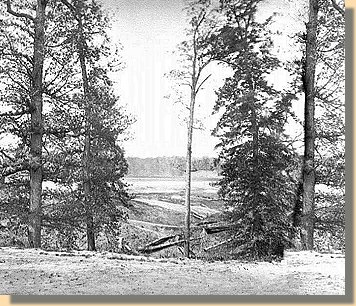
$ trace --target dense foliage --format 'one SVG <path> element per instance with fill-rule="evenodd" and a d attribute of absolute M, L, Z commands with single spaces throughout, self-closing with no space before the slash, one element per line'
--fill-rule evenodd
<path fill-rule="evenodd" d="M 226 218 L 235 226 L 230 234 L 233 239 L 231 243 L 236 248 L 235 252 L 243 256 L 253 258 L 263 258 L 274 255 L 283 256 L 283 248 L 290 245 L 291 231 L 291 223 L 288 215 L 293 206 L 295 198 L 295 185 L 288 175 L 295 167 L 296 154 L 288 145 L 288 139 L 284 132 L 284 128 L 291 114 L 291 105 L 294 95 L 277 91 L 268 82 L 266 78 L 273 70 L 279 67 L 279 60 L 270 53 L 272 44 L 265 30 L 269 20 L 263 25 L 253 21 L 256 7 L 256 1 L 242 2 L 233 1 L 225 3 L 224 11 L 230 19 L 230 32 L 235 34 L 240 49 L 225 60 L 234 70 L 233 76 L 227 79 L 223 87 L 219 90 L 215 110 L 221 112 L 221 118 L 215 130 L 215 135 L 219 137 L 221 172 L 222 178 L 219 183 L 220 189 L 219 193 L 226 205 Z M 245 29 L 240 27 L 243 20 Z"/>

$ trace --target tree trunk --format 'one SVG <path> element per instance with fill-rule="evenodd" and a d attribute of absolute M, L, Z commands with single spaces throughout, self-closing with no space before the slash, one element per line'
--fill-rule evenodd
<path fill-rule="evenodd" d="M 259 128 L 257 120 L 257 115 L 254 95 L 254 86 L 252 86 L 251 93 L 252 95 L 250 103 L 251 111 L 251 117 L 252 135 L 253 157 L 253 166 L 254 172 L 250 174 L 253 176 L 254 183 L 256 188 L 258 188 L 259 180 L 260 179 L 258 173 L 259 173 L 258 169 L 259 163 Z M 259 235 L 260 227 L 261 227 L 259 215 L 258 210 L 258 205 L 257 200 L 254 195 L 253 204 L 252 214 L 253 222 L 253 232 L 254 238 Z"/>
<path fill-rule="evenodd" d="M 32 80 L 33 78 L 31 97 L 31 125 L 30 148 L 30 206 L 28 228 L 28 239 L 30 247 L 39 248 L 41 247 L 41 225 L 42 203 L 42 181 L 43 177 L 42 168 L 42 146 L 43 124 L 42 114 L 43 102 L 42 92 L 44 55 L 44 46 L 45 34 L 44 30 L 45 24 L 45 12 L 47 1 L 37 0 L 36 17 L 34 20 L 34 40 L 33 71 Z"/>
<path fill-rule="evenodd" d="M 186 207 L 185 224 L 186 225 L 185 230 L 185 257 L 189 258 L 190 254 L 190 229 L 191 205 L 190 201 L 191 193 L 191 170 L 192 148 L 193 124 L 194 120 L 194 116 L 195 94 L 195 88 L 193 85 L 194 91 L 192 88 L 191 94 L 190 113 L 189 117 L 187 141 L 187 145 L 186 168 L 186 184 L 185 203 Z"/>
<path fill-rule="evenodd" d="M 188 129 L 187 142 L 186 170 L 186 184 L 185 203 L 186 207 L 185 226 L 186 224 L 185 233 L 185 257 L 190 258 L 190 229 L 191 205 L 190 201 L 191 193 L 191 170 L 192 148 L 192 142 L 194 119 L 194 110 L 197 91 L 197 83 L 198 79 L 197 72 L 197 54 L 198 54 L 196 42 L 196 35 L 199 24 L 194 32 L 193 39 L 193 58 L 192 63 L 191 86 L 191 94 L 190 101 Z"/>
<path fill-rule="evenodd" d="M 81 9 L 82 3 L 83 2 L 79 1 L 76 14 L 78 18 L 78 30 L 79 38 L 77 44 L 82 76 L 83 88 L 85 103 L 85 138 L 84 142 L 83 163 L 83 181 L 84 197 L 86 218 L 87 234 L 87 246 L 89 251 L 96 251 L 95 238 L 94 221 L 91 204 L 91 195 L 90 172 L 91 139 L 91 132 L 90 134 L 91 126 L 90 120 L 91 114 L 91 97 L 88 78 L 87 73 L 86 64 L 85 43 L 83 35 L 83 31 L 82 16 Z"/>
<path fill-rule="evenodd" d="M 305 102 L 304 135 L 304 141 L 305 145 L 304 152 L 303 177 L 303 205 L 302 220 L 301 239 L 303 249 L 308 250 L 312 250 L 313 248 L 314 218 L 315 200 L 315 167 L 314 163 L 315 123 L 314 125 L 315 104 L 314 100 L 315 96 L 315 74 L 316 60 L 317 26 L 318 4 L 318 0 L 309 0 L 309 21 L 307 25 L 306 50 L 306 55 L 304 76 Z"/>

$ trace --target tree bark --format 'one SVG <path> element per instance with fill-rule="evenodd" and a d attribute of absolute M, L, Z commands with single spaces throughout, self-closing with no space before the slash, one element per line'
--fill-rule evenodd
<path fill-rule="evenodd" d="M 43 121 L 42 117 L 43 101 L 42 93 L 43 89 L 43 66 L 44 62 L 45 26 L 45 12 L 47 1 L 42 0 L 38 0 L 36 8 L 36 17 L 34 20 L 34 42 L 33 65 L 31 101 L 31 120 L 30 153 L 30 203 L 28 229 L 28 239 L 30 247 L 39 248 L 41 247 L 41 225 L 42 203 L 42 182 L 43 178 L 42 161 L 42 153 Z"/>
<path fill-rule="evenodd" d="M 315 164 L 314 160 L 315 142 L 315 125 L 314 121 L 315 115 L 315 73 L 317 50 L 316 52 L 317 36 L 317 26 L 318 4 L 318 0 L 309 0 L 309 20 L 307 24 L 306 49 L 305 68 L 304 74 L 305 106 L 304 131 L 304 153 L 303 176 L 303 201 L 302 220 L 301 239 L 303 249 L 308 250 L 312 250 L 314 246 L 313 236 L 314 230 L 315 191 Z"/>

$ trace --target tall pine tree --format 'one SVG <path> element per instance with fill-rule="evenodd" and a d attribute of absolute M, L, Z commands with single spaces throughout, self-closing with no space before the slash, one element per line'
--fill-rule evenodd
<path fill-rule="evenodd" d="M 67 98 L 66 108 L 68 112 L 64 114 L 61 108 L 56 108 L 56 113 L 60 115 L 61 121 L 55 116 L 51 118 L 51 122 L 60 130 L 62 126 L 68 126 L 69 131 L 57 134 L 58 143 L 56 152 L 54 165 L 57 170 L 57 178 L 67 186 L 66 192 L 60 196 L 47 221 L 54 224 L 60 217 L 61 226 L 72 232 L 85 229 L 88 250 L 96 250 L 96 237 L 104 230 L 118 232 L 122 220 L 126 217 L 121 207 L 127 204 L 128 196 L 125 185 L 122 181 L 123 176 L 127 173 L 127 166 L 120 140 L 132 121 L 120 106 L 118 99 L 113 90 L 113 84 L 108 75 L 112 72 L 121 67 L 117 48 L 112 48 L 107 32 L 109 25 L 108 20 L 100 4 L 93 1 L 63 1 L 68 19 L 66 24 L 67 38 L 67 47 L 73 50 L 78 74 L 73 76 L 72 82 L 78 82 L 77 91 L 71 93 Z M 58 164 L 65 171 L 58 171 Z M 61 211 L 59 215 L 57 209 Z"/>
<path fill-rule="evenodd" d="M 229 56 L 225 60 L 234 70 L 233 76 L 227 79 L 223 87 L 219 90 L 215 110 L 222 113 L 221 118 L 214 132 L 220 139 L 218 146 L 220 150 L 219 158 L 222 178 L 219 183 L 220 188 L 219 194 L 226 204 L 225 216 L 235 226 L 229 234 L 232 238 L 231 247 L 235 248 L 236 254 L 249 258 L 264 258 L 275 255 L 282 256 L 284 247 L 289 244 L 291 226 L 288 214 L 294 199 L 295 186 L 289 179 L 288 172 L 293 166 L 295 154 L 287 144 L 287 137 L 284 133 L 284 127 L 290 114 L 291 100 L 295 97 L 290 94 L 284 94 L 274 89 L 267 81 L 267 76 L 281 64 L 270 52 L 272 45 L 268 32 L 264 31 L 268 23 L 260 24 L 254 21 L 254 17 L 258 1 L 224 1 L 224 11 L 228 18 L 229 22 L 231 40 L 238 44 L 237 51 Z"/>

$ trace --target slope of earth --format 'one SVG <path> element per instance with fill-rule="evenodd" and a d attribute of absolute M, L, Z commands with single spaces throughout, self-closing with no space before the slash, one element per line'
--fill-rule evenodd
<path fill-rule="evenodd" d="M 280 262 L 268 263 L 245 263 L 237 261 L 215 262 L 205 262 L 198 260 L 164 259 L 157 259 L 148 257 L 123 255 L 112 253 L 97 253 L 84 251 L 66 253 L 37 250 L 28 250 L 12 248 L 0 248 L 0 294 L 21 295 L 341 295 L 345 294 L 345 259 L 343 255 L 335 254 L 321 254 L 314 252 L 287 252 L 284 260 Z"/>

